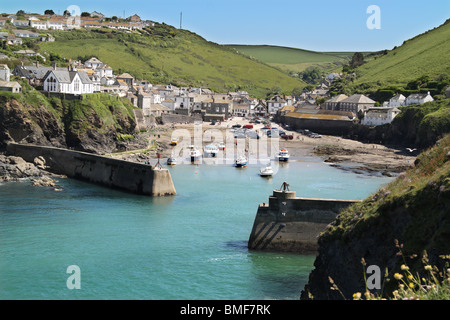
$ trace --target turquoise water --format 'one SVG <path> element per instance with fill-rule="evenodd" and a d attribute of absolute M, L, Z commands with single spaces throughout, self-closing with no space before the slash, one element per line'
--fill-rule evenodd
<path fill-rule="evenodd" d="M 62 191 L 33 187 L 27 182 L 0 184 L 0 299 L 106 299 L 219 300 L 298 299 L 313 267 L 314 256 L 253 252 L 247 250 L 247 243 L 259 203 L 266 202 L 274 189 L 278 189 L 285 180 L 299 196 L 326 198 L 363 199 L 392 179 L 359 175 L 340 170 L 319 162 L 300 161 L 281 166 L 273 178 L 266 179 L 258 176 L 259 165 L 239 170 L 231 166 L 181 165 L 170 169 L 178 194 L 174 197 L 152 198 L 132 195 L 68 179 L 59 180 Z M 71 265 L 78 265 L 81 272 L 81 290 L 68 290 L 66 268 Z"/>

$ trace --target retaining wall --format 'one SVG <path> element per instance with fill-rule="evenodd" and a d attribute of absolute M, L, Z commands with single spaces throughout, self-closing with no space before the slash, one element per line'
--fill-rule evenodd
<path fill-rule="evenodd" d="M 248 243 L 248 248 L 252 250 L 286 252 L 291 252 L 307 254 L 316 253 L 318 248 L 318 236 L 326 229 L 327 225 L 333 221 L 341 210 L 358 201 L 354 200 L 324 199 L 302 198 L 298 198 L 295 191 L 284 191 L 274 190 L 273 196 L 269 197 L 269 203 L 260 205 L 257 212 L 251 234 Z"/>
<path fill-rule="evenodd" d="M 158 196 L 175 195 L 176 191 L 169 171 L 166 169 L 155 169 L 150 166 L 141 164 L 124 161 L 87 153 L 58 148 L 10 143 L 7 147 L 8 154 L 21 157 L 26 161 L 33 162 L 36 157 L 42 156 L 45 160 L 48 167 L 48 171 L 59 174 L 112 188 L 149 196 Z"/>

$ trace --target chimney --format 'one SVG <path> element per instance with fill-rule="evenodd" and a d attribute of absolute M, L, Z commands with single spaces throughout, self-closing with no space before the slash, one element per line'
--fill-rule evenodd
<path fill-rule="evenodd" d="M 53 62 L 52 65 L 53 70 L 56 70 L 56 62 Z"/>

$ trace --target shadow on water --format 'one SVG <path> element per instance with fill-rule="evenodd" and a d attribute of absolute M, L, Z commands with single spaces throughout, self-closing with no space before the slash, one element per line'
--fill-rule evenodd
<path fill-rule="evenodd" d="M 240 240 L 238 241 L 229 241 L 225 243 L 225 246 L 226 248 L 242 252 L 248 252 L 248 241 L 246 240 Z"/>

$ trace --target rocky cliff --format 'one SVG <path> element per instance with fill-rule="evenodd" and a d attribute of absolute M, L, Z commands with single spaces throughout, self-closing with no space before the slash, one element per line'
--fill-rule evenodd
<path fill-rule="evenodd" d="M 136 124 L 131 105 L 126 99 L 121 99 L 104 94 L 96 94 L 86 95 L 74 100 L 64 100 L 56 97 L 48 98 L 25 84 L 23 94 L 0 93 L 0 149 L 5 149 L 6 141 L 67 148 L 99 154 L 111 153 L 121 145 L 117 135 L 134 135 Z"/>
<path fill-rule="evenodd" d="M 387 278 L 391 278 L 395 272 L 399 272 L 402 263 L 418 267 L 421 254 L 426 251 L 431 262 L 438 266 L 440 262 L 439 255 L 446 255 L 450 253 L 450 174 L 450 135 L 447 135 L 432 148 L 421 154 L 416 161 L 415 167 L 402 174 L 394 181 L 360 203 L 351 206 L 340 213 L 336 219 L 319 238 L 319 251 L 315 263 L 315 269 L 311 272 L 309 281 L 302 292 L 301 299 L 351 299 L 354 292 L 366 292 L 365 268 L 362 263 L 363 258 L 366 266 L 375 265 L 383 271 L 388 270 Z M 388 297 L 394 288 L 395 281 L 385 281 L 382 286 L 384 295 Z M 374 294 L 381 294 L 381 290 L 373 290 Z M 400 246 L 402 254 L 398 255 Z"/>

